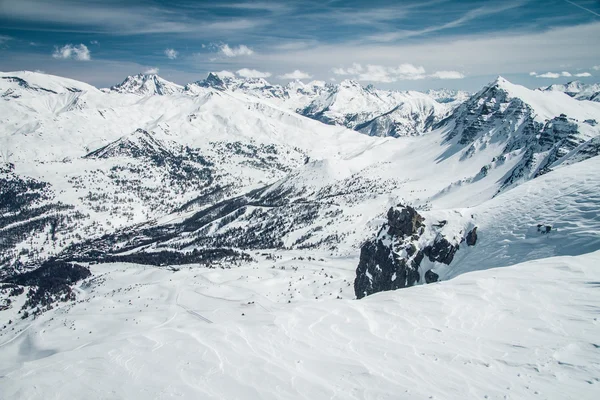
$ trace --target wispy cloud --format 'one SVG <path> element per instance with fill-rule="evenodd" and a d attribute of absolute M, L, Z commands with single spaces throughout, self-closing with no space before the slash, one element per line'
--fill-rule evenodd
<path fill-rule="evenodd" d="M 337 75 L 346 76 L 351 76 L 356 79 L 362 81 L 366 81 L 388 83 L 405 80 L 420 80 L 428 78 L 441 79 L 463 79 L 465 75 L 457 71 L 443 70 L 445 71 L 437 71 L 428 75 L 424 67 L 415 65 L 408 63 L 404 63 L 394 67 L 390 67 L 386 66 L 369 64 L 363 67 L 360 63 L 354 63 L 349 68 L 333 68 L 332 72 Z"/>
<path fill-rule="evenodd" d="M 292 72 L 283 74 L 277 77 L 281 78 L 279 79 L 290 80 L 294 80 L 309 79 L 313 76 L 309 74 L 300 70 L 295 70 Z"/>
<path fill-rule="evenodd" d="M 61 47 L 56 47 L 51 57 L 58 59 L 73 59 L 81 61 L 88 61 L 92 58 L 89 49 L 83 44 L 76 45 L 68 44 Z"/>
<path fill-rule="evenodd" d="M 556 79 L 562 76 L 561 75 L 560 73 L 546 72 L 546 73 L 535 75 L 536 78 L 540 78 L 555 79 Z"/>
<path fill-rule="evenodd" d="M 443 79 L 441 80 L 450 79 L 461 79 L 465 78 L 465 75 L 460 72 L 456 71 L 438 71 L 430 75 L 432 78 Z"/>
<path fill-rule="evenodd" d="M 248 56 L 254 54 L 254 51 L 246 45 L 240 45 L 237 47 L 231 47 L 227 44 L 220 45 L 220 51 L 224 56 L 229 57 Z"/>
<path fill-rule="evenodd" d="M 566 2 L 571 4 L 579 8 L 592 14 L 593 15 L 600 17 L 600 14 L 581 5 L 569 0 L 565 0 Z"/>
<path fill-rule="evenodd" d="M 174 49 L 170 48 L 166 48 L 168 49 L 165 49 L 164 54 L 170 59 L 175 59 L 177 58 L 179 53 Z"/>
<path fill-rule="evenodd" d="M 149 75 L 155 75 L 159 73 L 159 68 L 153 67 L 152 68 L 146 69 L 144 72 L 144 74 Z"/>
<path fill-rule="evenodd" d="M 590 77 L 592 76 L 589 72 L 573 73 L 567 71 L 564 71 L 560 72 L 548 72 L 540 74 L 538 74 L 535 72 L 530 72 L 529 75 L 537 78 L 556 79 L 557 79 L 561 77 Z"/>
<path fill-rule="evenodd" d="M 9 41 L 10 40 L 12 40 L 12 37 L 4 35 L 0 35 L 0 45 L 5 43 Z"/>
<path fill-rule="evenodd" d="M 160 33 L 201 33 L 214 36 L 238 30 L 250 29 L 264 22 L 260 17 L 251 20 L 241 17 L 211 15 L 210 18 L 200 20 L 192 18 L 183 10 L 158 6 L 148 6 L 131 2 L 109 2 L 69 0 L 20 0 L 9 2 L 0 2 L 0 16 L 10 20 L 31 22 L 36 24 L 27 29 L 36 30 L 56 29 L 70 31 L 101 33 L 113 35 L 136 35 Z M 43 27 L 39 23 L 61 24 L 63 28 L 51 28 Z"/>
<path fill-rule="evenodd" d="M 496 14 L 522 6 L 525 1 L 513 1 L 511 2 L 504 2 L 498 6 L 489 6 L 487 5 L 470 10 L 460 17 L 448 22 L 437 25 L 430 26 L 422 29 L 412 30 L 399 30 L 374 34 L 367 37 L 368 40 L 384 42 L 389 42 L 416 36 L 421 36 L 427 34 L 459 27 L 471 21 L 484 17 Z"/>
<path fill-rule="evenodd" d="M 240 76 L 246 78 L 267 78 L 273 75 L 269 72 L 262 72 L 255 69 L 254 69 L 243 68 L 235 72 Z"/>

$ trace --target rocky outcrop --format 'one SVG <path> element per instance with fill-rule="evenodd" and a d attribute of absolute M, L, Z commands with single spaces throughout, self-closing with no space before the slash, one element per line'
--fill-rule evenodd
<path fill-rule="evenodd" d="M 466 237 L 466 242 L 468 246 L 473 246 L 476 244 L 477 240 L 477 227 L 475 227 L 470 231 L 469 231 Z"/>
<path fill-rule="evenodd" d="M 431 270 L 423 271 L 422 262 L 426 257 L 431 263 L 442 263 L 448 265 L 452 262 L 461 242 L 466 241 L 469 246 L 475 245 L 477 238 L 477 228 L 475 227 L 464 237 L 460 236 L 446 237 L 442 232 L 447 223 L 445 220 L 429 226 L 425 225 L 425 218 L 412 207 L 400 205 L 396 208 L 390 208 L 387 213 L 387 221 L 381 228 L 375 238 L 364 243 L 361 249 L 359 264 L 356 271 L 356 278 L 354 282 L 355 295 L 359 299 L 374 293 L 408 287 L 419 283 L 423 277 L 426 283 L 438 282 L 439 276 Z"/>

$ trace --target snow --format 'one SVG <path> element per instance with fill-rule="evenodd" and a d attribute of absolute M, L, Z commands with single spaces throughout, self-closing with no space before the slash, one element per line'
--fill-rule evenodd
<path fill-rule="evenodd" d="M 503 191 L 503 181 L 523 159 L 524 148 L 506 149 L 511 140 L 525 133 L 517 129 L 503 136 L 503 120 L 465 146 L 447 138 L 455 120 L 413 137 L 371 137 L 343 127 L 327 125 L 295 113 L 294 108 L 309 101 L 329 109 L 336 118 L 365 111 L 374 115 L 399 107 L 391 121 L 399 121 L 405 110 L 433 111 L 438 118 L 456 106 L 433 98 L 460 97 L 460 93 L 383 92 L 348 81 L 334 88 L 321 82 L 292 82 L 285 87 L 273 87 L 261 79 L 244 80 L 221 74 L 159 96 L 153 79 L 145 86 L 135 79 L 125 92 L 99 90 L 82 83 L 34 72 L 1 73 L 27 81 L 0 78 L 0 145 L 2 161 L 14 163 L 14 174 L 50 183 L 55 199 L 88 216 L 68 231 L 93 239 L 117 230 L 180 223 L 208 206 L 261 189 L 254 201 L 194 229 L 148 246 L 192 250 L 194 240 L 234 231 L 259 232 L 274 221 L 286 249 L 248 249 L 255 261 L 209 269 L 195 264 L 163 268 L 121 263 L 90 265 L 94 277 L 75 286 L 78 302 L 62 304 L 36 318 L 21 319 L 18 313 L 26 295 L 18 296 L 10 309 L 0 311 L 1 322 L 14 321 L 0 330 L 0 393 L 8 398 L 259 398 L 410 399 L 497 398 L 596 399 L 600 380 L 599 328 L 597 318 L 600 247 L 600 156 L 587 158 L 576 152 L 599 142 L 600 128 L 583 120 L 600 118 L 600 104 L 571 97 L 559 91 L 532 91 L 499 78 L 479 93 L 496 86 L 531 109 L 541 123 L 565 113 L 577 127 L 575 149 L 551 165 L 552 170 L 534 179 L 528 175 Z M 477 225 L 478 240 L 475 246 L 462 245 L 449 266 L 424 260 L 421 276 L 431 267 L 443 282 L 354 299 L 353 283 L 361 244 L 380 230 L 386 210 L 399 204 L 412 204 L 426 220 L 420 245 L 434 240 L 432 225 L 446 220 L 439 232 L 455 243 Z M 209 202 L 178 208 L 204 194 L 206 187 L 194 187 L 199 178 L 170 186 L 164 166 L 133 155 L 136 151 L 158 154 L 181 151 L 188 146 L 211 163 L 211 183 L 228 189 Z M 56 254 L 70 243 L 48 243 L 48 227 L 16 245 L 16 252 L 36 247 L 44 257 Z M 309 234 L 308 244 L 336 236 L 337 242 L 301 250 L 293 244 Z M 302 206 L 315 206 L 314 220 L 302 221 Z M 283 193 L 279 204 L 259 201 Z M 552 226 L 548 234 L 539 233 L 538 224 Z M 134 182 L 127 191 L 121 181 Z M 88 192 L 101 199 L 92 203 Z M 14 225 L 1 226 L 0 234 Z"/>
<path fill-rule="evenodd" d="M 307 290 L 300 276 L 313 277 L 320 266 L 298 261 L 299 271 L 267 268 L 267 264 L 230 270 L 182 269 L 176 272 L 132 265 L 93 265 L 93 274 L 105 280 L 105 284 L 82 285 L 83 301 L 54 311 L 30 322 L 16 321 L 16 327 L 23 332 L 12 340 L 0 335 L 0 391 L 8 398 L 79 398 L 84 394 L 88 399 L 113 398 L 245 398 L 268 399 L 306 398 L 475 399 L 596 399 L 600 360 L 597 341 L 600 331 L 597 315 L 600 251 L 582 256 L 543 259 L 509 267 L 466 274 L 447 282 L 373 295 L 361 301 L 328 299 L 313 301 L 276 302 L 273 295 L 290 287 L 303 293 Z M 353 265 L 346 260 L 328 259 L 327 264 L 334 275 L 349 274 Z"/>
<path fill-rule="evenodd" d="M 523 86 L 514 84 L 499 76 L 493 84 L 508 92 L 509 98 L 519 98 L 533 108 L 535 112 L 535 119 L 540 122 L 565 114 L 572 118 L 583 121 L 589 119 L 593 119 L 598 117 L 598 105 L 592 102 L 579 101 L 560 91 L 543 91 L 531 90 Z"/>

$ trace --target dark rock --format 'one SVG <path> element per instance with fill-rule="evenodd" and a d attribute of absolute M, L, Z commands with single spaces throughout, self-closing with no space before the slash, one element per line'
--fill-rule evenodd
<path fill-rule="evenodd" d="M 428 270 L 425 274 L 425 279 L 426 283 L 430 283 L 437 282 L 440 276 L 431 270 Z"/>
<path fill-rule="evenodd" d="M 468 246 L 473 246 L 476 244 L 477 240 L 477 227 L 475 227 L 470 231 L 468 232 L 466 238 L 466 242 Z"/>
<path fill-rule="evenodd" d="M 398 205 L 402 208 L 390 208 L 387 213 L 387 223 L 383 225 L 375 239 L 366 242 L 361 248 L 360 258 L 354 283 L 355 294 L 358 299 L 377 292 L 398 289 L 415 285 L 420 281 L 420 266 L 425 256 L 432 262 L 450 264 L 459 248 L 459 244 L 453 244 L 439 232 L 434 241 L 425 247 L 420 242 L 425 229 L 424 218 L 412 207 Z M 424 280 L 429 283 L 438 281 L 438 275 L 432 271 L 426 271 Z M 443 220 L 431 226 L 439 229 L 445 225 L 447 221 Z M 471 232 L 475 234 L 475 229 Z"/>
<path fill-rule="evenodd" d="M 541 233 L 542 234 L 546 234 L 550 233 L 550 232 L 552 228 L 551 226 L 540 224 L 538 224 L 537 227 L 537 231 Z"/>
<path fill-rule="evenodd" d="M 385 246 L 381 240 L 377 239 L 376 240 L 367 242 L 362 246 L 361 251 L 359 264 L 356 271 L 357 276 L 354 282 L 354 288 L 356 297 L 360 299 L 368 295 L 382 291 L 393 290 L 411 286 L 419 281 L 418 264 L 412 261 L 400 258 L 394 253 L 390 247 Z"/>
<path fill-rule="evenodd" d="M 459 248 L 459 245 L 452 245 L 447 239 L 440 235 L 437 236 L 435 240 L 434 244 L 426 247 L 422 250 L 426 257 L 427 256 L 430 261 L 435 262 L 440 262 L 448 265 L 452 262 L 454 255 Z"/>
<path fill-rule="evenodd" d="M 423 217 L 413 208 L 409 206 L 406 206 L 401 209 L 394 209 L 393 207 L 389 209 L 387 215 L 389 228 L 387 232 L 391 235 L 402 237 L 417 234 L 423 225 Z"/>

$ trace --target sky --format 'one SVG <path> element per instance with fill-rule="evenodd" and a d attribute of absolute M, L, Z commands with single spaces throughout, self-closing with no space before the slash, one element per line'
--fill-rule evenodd
<path fill-rule="evenodd" d="M 209 71 L 229 71 L 243 77 L 263 77 L 274 83 L 284 83 L 293 79 L 339 82 L 344 79 L 353 79 L 385 89 L 418 90 L 437 88 L 476 90 L 499 75 L 530 88 L 576 80 L 600 83 L 600 1 L 596 0 L 367 0 L 224 1 L 162 0 L 0 0 L 0 71 L 31 70 L 74 78 L 103 88 L 121 82 L 126 76 L 142 72 L 156 72 L 164 78 L 182 84 L 203 79 Z"/>

